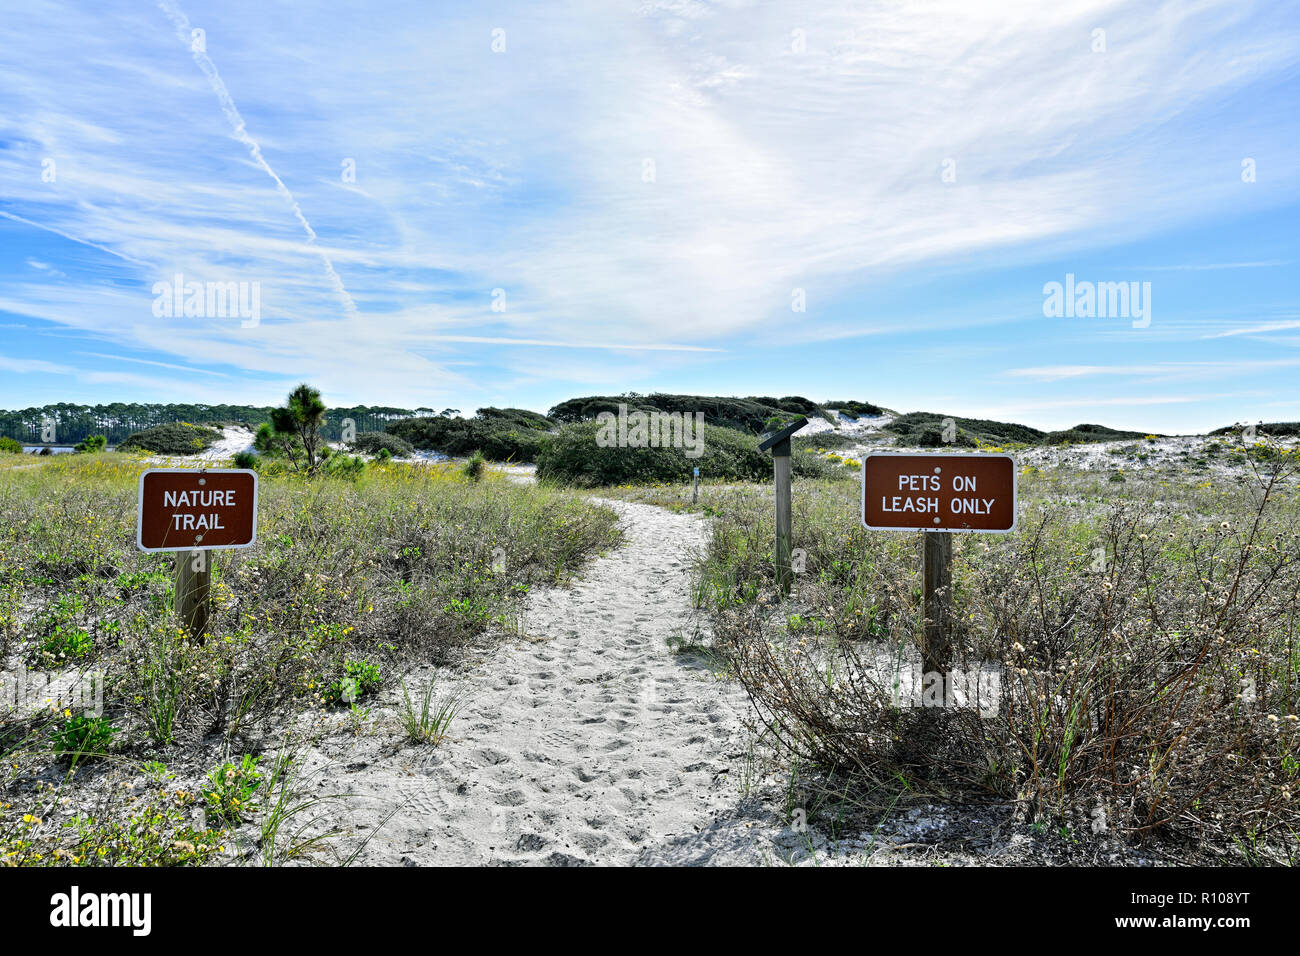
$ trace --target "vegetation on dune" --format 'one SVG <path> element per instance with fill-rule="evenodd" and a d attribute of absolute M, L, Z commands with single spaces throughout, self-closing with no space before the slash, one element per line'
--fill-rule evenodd
<path fill-rule="evenodd" d="M 5 436 L 0 436 L 0 453 L 22 454 L 23 450 L 23 445 L 15 439 Z"/>
<path fill-rule="evenodd" d="M 617 413 L 620 403 L 630 410 L 703 413 L 705 423 L 757 434 L 774 418 L 785 420 L 797 415 L 820 416 L 838 426 L 840 421 L 829 413 L 834 409 L 850 419 L 879 416 L 885 411 L 874 403 L 856 400 L 815 401 L 799 396 L 756 396 L 743 397 L 628 393 L 621 395 L 577 397 L 559 403 L 546 415 L 526 409 L 486 407 L 478 409 L 474 418 L 460 419 L 458 409 L 405 409 L 383 406 L 356 406 L 329 409 L 318 427 L 325 441 L 339 442 L 347 419 L 360 433 L 389 432 L 408 440 L 417 448 L 463 457 L 479 447 L 492 460 L 534 461 L 545 441 L 543 434 L 561 425 L 591 420 L 604 411 Z M 158 425 L 185 422 L 201 425 L 244 424 L 251 428 L 270 421 L 274 408 L 265 406 L 175 404 L 167 405 L 117 403 L 93 406 L 60 403 L 17 411 L 0 411 L 0 433 L 21 442 L 39 442 L 43 423 L 54 422 L 60 442 L 76 442 L 95 434 L 103 434 L 111 444 Z M 940 445 L 943 418 L 953 417 L 958 429 L 957 446 L 1084 442 L 1143 438 L 1144 434 L 1088 424 L 1050 433 L 1018 424 L 917 412 L 899 416 L 890 428 L 903 445 Z M 1295 435 L 1300 429 L 1299 423 L 1274 423 L 1258 426 L 1260 435 Z M 1240 429 L 1240 425 L 1216 430 L 1218 434 Z"/>
<path fill-rule="evenodd" d="M 928 447 L 951 446 L 973 448 L 984 445 L 1047 444 L 1081 443 L 1151 438 L 1147 433 L 1119 430 L 1096 424 L 1081 424 L 1065 430 L 1049 432 L 1014 423 L 942 415 L 929 412 L 912 412 L 897 416 L 884 429 L 894 434 L 901 445 Z M 949 419 L 953 425 L 951 440 L 945 439 L 944 430 Z"/>
<path fill-rule="evenodd" d="M 955 417 L 956 442 L 943 441 L 943 416 L 915 411 L 888 425 L 902 445 L 1035 445 L 1122 440 L 1096 473 L 1021 471 L 1019 530 L 1007 536 L 954 535 L 954 669 L 997 677 L 993 711 L 956 707 L 929 713 L 898 701 L 923 630 L 918 535 L 864 531 L 858 521 L 861 489 L 834 450 L 856 442 L 837 432 L 794 437 L 793 545 L 799 561 L 793 595 L 777 596 L 772 565 L 772 456 L 758 452 L 756 433 L 771 423 L 836 408 L 852 415 L 880 414 L 873 404 L 770 397 L 599 396 L 560 403 L 549 417 L 513 407 L 405 418 L 359 434 L 346 455 L 325 443 L 332 417 L 316 389 L 300 384 L 280 409 L 267 409 L 255 443 L 262 455 L 235 459 L 261 472 L 258 544 L 214 558 L 209 633 L 195 641 L 174 620 L 172 558 L 133 547 L 139 460 L 92 454 L 0 463 L 0 658 L 34 669 L 103 671 L 105 712 L 94 717 L 69 711 L 0 712 L 0 859 L 15 863 L 191 864 L 213 861 L 240 826 L 270 828 L 269 857 L 293 793 L 294 761 L 259 744 L 307 713 L 360 723 L 381 698 L 397 706 L 402 740 L 432 746 L 445 739 L 459 704 L 399 681 L 414 663 L 456 663 L 493 633 L 518 631 L 521 605 L 532 587 L 564 580 L 619 539 L 615 512 L 556 486 L 601 487 L 604 494 L 705 512 L 716 518 L 695 570 L 694 601 L 711 619 L 713 650 L 754 701 L 761 733 L 797 771 L 798 786 L 931 799 L 992 798 L 1063 833 L 1101 832 L 1173 842 L 1240 862 L 1300 860 L 1300 725 L 1300 499 L 1296 453 L 1268 440 L 1242 447 L 1221 437 L 1184 450 L 1182 462 L 1146 462 L 1154 436 L 1086 424 L 1054 433 L 1009 423 Z M 679 447 L 600 447 L 596 414 L 629 410 L 706 413 L 698 458 Z M 65 824 L 40 780 L 76 768 L 80 783 L 123 763 L 140 763 L 160 786 L 135 805 L 118 796 Z M 222 436 L 198 424 L 171 421 L 134 434 L 118 447 L 156 454 L 193 455 Z M 176 782 L 155 756 L 179 759 L 218 738 L 224 754 Z M 541 486 L 509 483 L 486 462 L 536 460 Z M 468 458 L 462 465 L 395 464 L 417 447 Z M 1295 435 L 1300 425 L 1257 425 L 1259 436 Z M 101 450 L 104 430 L 85 434 L 78 451 Z M 705 482 L 696 503 L 690 479 L 698 467 Z"/>
<path fill-rule="evenodd" d="M 1158 437 L 1142 432 L 1119 430 L 1096 424 L 1079 424 L 1070 429 L 1048 433 L 1043 440 L 1046 444 L 1084 443 L 1123 440 L 1137 440 Z"/>
<path fill-rule="evenodd" d="M 582 487 L 689 481 L 696 466 L 709 480 L 770 481 L 773 467 L 770 454 L 758 452 L 755 437 L 739 431 L 705 424 L 700 437 L 702 448 L 699 457 L 689 457 L 682 447 L 601 447 L 596 440 L 602 424 L 592 421 L 563 426 L 539 457 L 537 474 L 539 479 Z M 830 477 L 836 466 L 808 452 L 796 452 L 792 457 L 793 472 L 800 476 Z"/>
<path fill-rule="evenodd" d="M 1295 437 L 1300 434 L 1300 422 L 1274 422 L 1272 423 L 1259 423 L 1254 426 L 1257 435 L 1263 436 L 1283 438 Z M 1218 428 L 1209 433 L 1216 436 L 1240 434 L 1247 425 L 1239 424 Z"/>
<path fill-rule="evenodd" d="M 535 462 L 550 440 L 550 434 L 534 426 L 499 417 L 478 417 L 469 419 L 446 417 L 409 418 L 390 424 L 386 430 L 408 442 L 417 449 L 434 451 L 451 456 L 465 456 L 479 450 L 490 461 Z"/>
<path fill-rule="evenodd" d="M 526 409 L 485 407 L 477 409 L 476 416 L 483 420 L 500 422 L 519 427 L 545 431 L 551 431 L 557 424 L 546 416 Z"/>
<path fill-rule="evenodd" d="M 873 403 L 850 400 L 851 401 L 828 401 L 821 404 L 823 408 L 836 410 L 842 415 L 852 418 L 875 417 L 883 414 L 883 409 Z"/>
<path fill-rule="evenodd" d="M 196 454 L 205 450 L 221 438 L 223 433 L 207 427 L 180 422 L 155 426 L 129 436 L 116 447 L 119 452 L 134 451 L 176 456 Z"/>
<path fill-rule="evenodd" d="M 791 440 L 793 450 L 821 451 L 847 447 L 861 443 L 863 439 L 835 431 L 825 431 L 814 434 L 805 435 L 799 434 L 794 435 Z"/>
<path fill-rule="evenodd" d="M 415 450 L 411 443 L 396 435 L 386 432 L 363 432 L 357 434 L 355 440 L 349 444 L 350 450 L 356 453 L 377 455 L 382 451 L 387 451 L 389 456 L 402 457 L 411 457 Z"/>
<path fill-rule="evenodd" d="M 548 415 L 559 423 L 572 424 L 593 420 L 603 412 L 618 414 L 620 405 L 626 406 L 629 411 L 656 411 L 672 413 L 702 413 L 706 424 L 757 435 L 774 416 L 786 419 L 800 415 L 818 414 L 820 406 L 805 398 L 794 396 L 779 399 L 768 397 L 737 398 L 716 396 L 679 395 L 656 393 L 645 395 L 627 393 L 620 396 L 594 396 L 571 399 L 561 403 L 550 410 Z"/>
<path fill-rule="evenodd" d="M 896 417 L 884 428 L 898 436 L 900 444 L 932 446 L 947 444 L 970 447 L 980 444 L 1035 443 L 1043 439 L 1046 433 L 1032 427 L 996 421 L 949 416 L 928 412 L 910 412 Z M 942 431 L 948 418 L 955 424 L 956 436 L 953 442 L 943 442 Z"/>

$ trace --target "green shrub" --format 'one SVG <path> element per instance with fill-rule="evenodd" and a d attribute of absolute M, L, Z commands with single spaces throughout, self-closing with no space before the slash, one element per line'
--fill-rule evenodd
<path fill-rule="evenodd" d="M 602 447 L 595 441 L 602 424 L 594 421 L 563 426 L 538 462 L 538 478 L 583 487 L 690 481 L 697 466 L 707 478 L 743 481 L 770 482 L 774 473 L 771 454 L 757 451 L 758 438 L 732 429 L 703 425 L 702 455 L 688 458 L 683 448 L 663 447 Z M 797 452 L 792 457 L 792 473 L 800 477 L 837 477 L 841 474 L 834 465 L 811 453 Z"/>
<path fill-rule="evenodd" d="M 415 449 L 410 442 L 394 434 L 386 432 L 359 432 L 354 441 L 350 443 L 349 450 L 355 453 L 375 455 L 385 451 L 391 456 L 402 457 L 413 457 Z"/>
<path fill-rule="evenodd" d="M 838 432 L 821 432 L 816 434 L 792 436 L 792 445 L 795 450 L 828 450 L 852 446 L 862 443 L 862 439 Z"/>
<path fill-rule="evenodd" d="M 21 454 L 23 451 L 23 445 L 19 442 L 12 438 L 7 436 L 0 436 L 0 453 L 6 453 Z"/>
<path fill-rule="evenodd" d="M 254 452 L 248 451 L 242 451 L 235 454 L 233 461 L 235 467 L 243 469 L 255 469 L 258 461 L 258 457 Z"/>
<path fill-rule="evenodd" d="M 926 412 L 911 412 L 897 417 L 884 428 L 899 436 L 899 443 L 905 445 L 920 445 L 926 447 L 940 447 L 946 444 L 973 447 L 979 442 L 991 444 L 1020 443 L 1037 443 L 1045 437 L 1046 433 L 1028 426 L 990 420 L 972 419 Z M 951 418 L 957 429 L 956 440 L 950 444 L 942 441 L 942 429 L 947 418 Z"/>
<path fill-rule="evenodd" d="M 92 759 L 105 756 L 113 738 L 119 731 L 107 718 L 73 715 L 67 717 L 63 725 L 53 736 L 53 744 L 55 752 L 64 755 L 71 755 L 74 766 L 81 759 Z"/>
<path fill-rule="evenodd" d="M 476 416 L 481 419 L 502 422 L 517 427 L 546 431 L 553 429 L 558 424 L 546 416 L 526 409 L 485 407 L 477 410 Z"/>
<path fill-rule="evenodd" d="M 363 474 L 366 466 L 365 460 L 360 457 L 336 453 L 327 457 L 325 461 L 325 474 L 331 477 L 353 479 Z"/>
<path fill-rule="evenodd" d="M 884 411 L 878 406 L 868 402 L 848 401 L 828 401 L 823 403 L 823 407 L 836 410 L 846 417 L 856 419 L 862 417 L 875 417 L 881 415 Z"/>
<path fill-rule="evenodd" d="M 1116 430 L 1105 426 L 1093 424 L 1079 424 L 1070 429 L 1048 433 L 1044 442 L 1051 444 L 1078 443 L 1086 443 L 1119 440 L 1133 440 L 1145 437 L 1144 433 L 1131 431 Z"/>
<path fill-rule="evenodd" d="M 847 477 L 847 473 L 843 467 L 813 452 L 795 449 L 792 455 L 792 472 L 796 477 L 820 479 L 827 479 Z"/>
<path fill-rule="evenodd" d="M 226 763 L 214 769 L 209 775 L 209 786 L 202 789 L 201 793 L 206 802 L 209 815 L 214 819 L 229 824 L 236 824 L 242 821 L 245 815 L 255 809 L 254 798 L 262 783 L 262 773 L 256 768 L 261 758 L 245 754 L 239 764 Z"/>
<path fill-rule="evenodd" d="M 814 402 L 796 395 L 784 398 L 762 397 L 739 398 L 720 396 L 702 396 L 655 393 L 643 396 L 636 393 L 629 393 L 621 396 L 594 396 L 571 399 L 561 403 L 548 411 L 551 418 L 566 424 L 593 420 L 602 412 L 618 413 L 620 404 L 626 405 L 629 411 L 641 410 L 691 414 L 702 413 L 706 424 L 737 430 L 746 433 L 758 434 L 768 420 L 775 416 L 784 418 L 815 413 L 820 409 Z"/>
<path fill-rule="evenodd" d="M 222 438 L 222 433 L 211 428 L 185 423 L 166 423 L 132 434 L 116 447 L 119 452 L 136 450 L 165 455 L 189 455 L 202 452 Z"/>
<path fill-rule="evenodd" d="M 67 623 L 60 623 L 55 629 L 41 644 L 41 653 L 49 660 L 64 660 L 82 657 L 88 654 L 94 646 L 92 640 L 86 629 Z"/>
<path fill-rule="evenodd" d="M 387 431 L 404 439 L 418 449 L 435 451 L 451 456 L 468 455 L 480 450 L 485 458 L 492 461 L 536 461 L 542 450 L 549 442 L 550 434 L 530 427 L 517 427 L 495 419 L 428 417 L 401 420 L 387 426 Z"/>
<path fill-rule="evenodd" d="M 343 676 L 330 683 L 322 695 L 324 702 L 329 705 L 346 703 L 351 704 L 373 693 L 383 683 L 379 667 L 364 660 L 345 662 Z"/>
<path fill-rule="evenodd" d="M 79 453 L 96 453 L 104 451 L 107 446 L 107 437 L 101 434 L 88 436 L 74 446 L 74 452 Z"/>

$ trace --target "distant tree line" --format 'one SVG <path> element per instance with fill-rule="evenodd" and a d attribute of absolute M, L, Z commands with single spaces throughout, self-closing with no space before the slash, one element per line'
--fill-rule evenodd
<path fill-rule="evenodd" d="M 130 435 L 158 425 L 182 422 L 207 425 L 242 424 L 255 428 L 262 423 L 271 421 L 273 406 L 115 403 L 96 405 L 57 403 L 17 410 L 0 410 L 0 434 L 28 445 L 42 444 L 42 430 L 46 420 L 54 423 L 55 444 L 76 444 L 96 435 L 104 435 L 111 446 L 118 444 Z M 320 434 L 329 441 L 341 440 L 343 419 L 354 419 L 357 432 L 383 431 L 388 423 L 404 418 L 434 416 L 440 413 L 432 408 L 411 409 L 365 405 L 352 407 L 328 409 Z"/>

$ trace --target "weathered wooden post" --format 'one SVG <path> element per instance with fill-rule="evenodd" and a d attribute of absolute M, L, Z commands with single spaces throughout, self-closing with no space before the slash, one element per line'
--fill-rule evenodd
<path fill-rule="evenodd" d="M 923 603 L 925 619 L 923 645 L 923 673 L 947 675 L 950 663 L 952 535 L 945 531 L 924 531 L 923 536 Z"/>
<path fill-rule="evenodd" d="M 774 464 L 775 518 L 775 546 L 774 551 L 776 584 L 783 595 L 789 592 L 793 577 L 791 565 L 791 484 L 792 476 L 791 453 L 791 437 L 807 424 L 807 418 L 801 417 L 776 432 L 764 436 L 757 447 L 759 451 L 771 450 Z"/>
<path fill-rule="evenodd" d="M 178 551 L 175 558 L 176 572 L 174 592 L 174 609 L 181 623 L 195 639 L 202 640 L 207 628 L 210 616 L 210 553 L 205 550 L 197 549 L 190 551 Z"/>

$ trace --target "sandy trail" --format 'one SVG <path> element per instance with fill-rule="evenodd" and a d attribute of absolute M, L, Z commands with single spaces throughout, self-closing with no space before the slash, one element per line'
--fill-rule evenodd
<path fill-rule="evenodd" d="M 437 748 L 409 746 L 382 754 L 366 735 L 346 742 L 340 753 L 327 743 L 316 753 L 323 790 L 352 793 L 348 823 L 372 827 L 396 804 L 403 807 L 379 829 L 357 862 L 365 864 L 560 864 L 656 862 L 660 852 L 712 827 L 736 805 L 745 744 L 740 718 L 747 704 L 742 690 L 715 678 L 701 658 L 671 653 L 666 639 L 690 629 L 689 554 L 704 541 L 704 520 L 640 504 L 610 501 L 623 519 L 626 545 L 591 564 L 572 589 L 548 589 L 530 596 L 522 638 L 509 638 L 454 687 L 465 698 L 449 739 Z"/>

